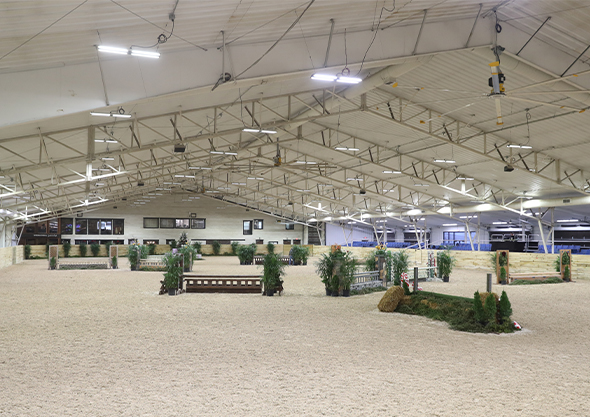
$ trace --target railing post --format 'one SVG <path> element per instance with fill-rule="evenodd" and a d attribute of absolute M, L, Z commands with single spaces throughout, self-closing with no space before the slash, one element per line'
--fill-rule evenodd
<path fill-rule="evenodd" d="M 418 284 L 418 274 L 419 272 L 418 267 L 414 267 L 414 286 L 413 291 L 414 293 L 417 292 Z"/>
<path fill-rule="evenodd" d="M 486 290 L 488 293 L 492 292 L 492 275 L 493 274 L 489 273 L 487 275 L 487 281 Z"/>

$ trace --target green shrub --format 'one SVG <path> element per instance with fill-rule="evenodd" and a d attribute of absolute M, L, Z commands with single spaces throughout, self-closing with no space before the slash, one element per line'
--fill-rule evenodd
<path fill-rule="evenodd" d="M 49 245 L 50 247 L 49 243 L 46 243 L 45 246 L 45 256 L 48 257 L 49 255 Z"/>
<path fill-rule="evenodd" d="M 163 261 L 166 269 L 166 273 L 164 275 L 164 285 L 166 289 L 174 289 L 178 288 L 180 278 L 182 274 L 182 269 L 180 265 L 182 254 L 175 254 L 170 252 L 165 254 Z"/>
<path fill-rule="evenodd" d="M 82 257 L 86 257 L 87 253 L 87 244 L 82 242 L 82 243 L 79 244 L 79 248 L 80 256 Z"/>
<path fill-rule="evenodd" d="M 316 265 L 316 272 L 319 276 L 327 289 L 337 293 L 342 289 L 349 289 L 354 280 L 354 275 L 358 261 L 352 257 L 350 252 L 346 252 L 339 249 L 329 253 L 322 255 Z"/>
<path fill-rule="evenodd" d="M 57 261 L 55 257 L 51 257 L 50 262 L 50 269 L 56 269 L 57 263 Z"/>
<path fill-rule="evenodd" d="M 62 245 L 65 257 L 69 257 L 71 249 L 71 245 L 70 241 L 64 241 Z"/>
<path fill-rule="evenodd" d="M 253 263 L 253 259 L 255 255 L 256 250 L 256 246 L 254 245 L 240 245 L 237 250 L 237 255 L 240 261 L 241 266 L 242 265 L 250 265 Z"/>
<path fill-rule="evenodd" d="M 240 245 L 239 242 L 231 242 L 231 254 L 235 256 L 237 256 L 237 251 Z"/>
<path fill-rule="evenodd" d="M 201 242 L 194 242 L 192 245 L 194 249 L 195 249 L 197 254 L 202 254 L 202 246 Z"/>
<path fill-rule="evenodd" d="M 560 263 L 560 256 L 558 255 L 554 261 L 553 264 L 554 268 L 556 272 L 561 272 Z"/>
<path fill-rule="evenodd" d="M 510 318 L 512 314 L 512 311 L 511 304 L 505 291 L 502 291 L 498 307 L 499 318 L 504 322 L 505 321 L 510 321 Z"/>
<path fill-rule="evenodd" d="M 31 257 L 31 245 L 25 245 L 24 248 L 24 255 L 25 259 L 30 259 Z"/>
<path fill-rule="evenodd" d="M 170 248 L 173 249 L 177 248 L 177 241 L 173 239 L 169 244 Z"/>
<path fill-rule="evenodd" d="M 484 318 L 487 323 L 496 323 L 497 306 L 496 302 L 496 298 L 493 293 L 489 293 L 485 300 L 483 307 L 484 313 Z"/>
<path fill-rule="evenodd" d="M 193 246 L 189 245 L 183 245 L 178 251 L 184 258 L 183 262 L 184 266 L 184 272 L 189 272 L 192 268 L 193 263 L 196 256 L 196 251 Z"/>
<path fill-rule="evenodd" d="M 566 281 L 570 281 L 570 272 L 569 265 L 566 265 L 564 268 L 563 276 L 563 280 Z"/>
<path fill-rule="evenodd" d="M 152 243 L 148 245 L 148 251 L 149 255 L 155 255 L 156 248 L 156 244 Z"/>
<path fill-rule="evenodd" d="M 140 245 L 136 244 L 132 244 L 128 246 L 128 255 L 127 255 L 131 268 L 132 269 L 136 269 L 140 259 L 141 259 L 141 249 Z"/>
<path fill-rule="evenodd" d="M 394 285 L 401 285 L 401 275 L 408 272 L 409 262 L 409 254 L 405 250 L 401 250 L 392 254 L 391 262 L 392 264 L 392 272 L 394 281 Z"/>
<path fill-rule="evenodd" d="M 267 253 L 274 253 L 275 247 L 275 245 L 274 244 L 269 242 L 266 246 L 267 250 Z"/>
<path fill-rule="evenodd" d="M 473 308 L 475 319 L 480 323 L 485 323 L 485 317 L 480 295 L 479 291 L 476 291 L 474 294 L 473 304 Z"/>
<path fill-rule="evenodd" d="M 556 284 L 565 282 L 560 278 L 558 277 L 551 277 L 543 280 L 539 279 L 540 280 L 515 280 L 509 285 L 527 285 L 548 284 Z"/>
<path fill-rule="evenodd" d="M 291 254 L 293 261 L 294 265 L 300 265 L 302 264 L 306 266 L 309 255 L 309 248 L 299 245 L 294 245 L 291 249 Z"/>
<path fill-rule="evenodd" d="M 281 262 L 280 258 L 277 254 L 271 253 L 264 256 L 263 273 L 261 280 L 264 286 L 265 293 L 266 292 L 274 291 L 279 285 L 281 281 L 281 278 L 284 274 L 285 265 Z M 242 246 L 243 248 L 248 246 Z"/>
<path fill-rule="evenodd" d="M 149 249 L 147 245 L 139 245 L 140 251 L 140 259 L 147 259 L 147 258 L 149 254 Z"/>
<path fill-rule="evenodd" d="M 112 265 L 113 269 L 117 269 L 118 267 L 118 261 L 117 256 L 113 256 L 112 259 Z"/>
<path fill-rule="evenodd" d="M 100 249 L 100 244 L 96 243 L 92 243 L 90 246 L 91 252 L 94 257 L 97 257 L 99 253 Z"/>
<path fill-rule="evenodd" d="M 215 241 L 212 243 L 212 247 L 213 253 L 215 256 L 219 256 L 221 248 L 221 244 L 217 241 Z"/>
<path fill-rule="evenodd" d="M 503 265 L 500 269 L 500 280 L 502 281 L 506 281 L 507 274 L 506 270 L 504 266 Z"/>
<path fill-rule="evenodd" d="M 105 248 L 107 259 L 110 255 L 110 248 L 113 244 L 113 242 L 111 241 L 107 241 L 105 244 Z"/>
<path fill-rule="evenodd" d="M 409 286 L 407 282 L 404 280 L 402 283 L 402 285 L 404 292 L 405 295 L 411 295 L 411 291 L 409 290 Z"/>
<path fill-rule="evenodd" d="M 439 251 L 437 255 L 438 259 L 437 265 L 438 263 L 439 278 L 445 277 L 449 277 L 453 269 L 456 264 L 456 258 L 453 257 L 450 248 L 443 251 Z"/>

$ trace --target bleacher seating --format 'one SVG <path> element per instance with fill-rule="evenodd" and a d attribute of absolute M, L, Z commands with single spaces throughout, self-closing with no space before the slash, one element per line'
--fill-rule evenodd
<path fill-rule="evenodd" d="M 587 250 L 585 249 L 581 249 L 581 245 L 555 245 L 553 252 L 558 254 L 560 249 L 561 250 L 567 250 L 567 249 L 571 250 L 572 254 L 590 254 L 590 252 L 583 252 Z M 546 253 L 542 244 L 539 244 L 539 248 L 536 253 Z M 548 253 L 552 253 L 552 245 L 547 244 L 547 249 Z"/>

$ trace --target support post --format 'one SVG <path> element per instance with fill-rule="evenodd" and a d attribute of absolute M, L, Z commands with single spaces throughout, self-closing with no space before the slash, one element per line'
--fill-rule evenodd
<path fill-rule="evenodd" d="M 414 285 L 413 292 L 416 293 L 418 288 L 418 271 L 419 273 L 418 267 L 414 267 Z"/>
<path fill-rule="evenodd" d="M 486 292 L 490 293 L 491 291 L 492 293 L 492 274 L 490 273 L 487 274 L 486 288 Z"/>

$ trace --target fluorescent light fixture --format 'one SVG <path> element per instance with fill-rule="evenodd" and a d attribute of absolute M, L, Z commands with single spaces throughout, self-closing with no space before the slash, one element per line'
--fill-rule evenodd
<path fill-rule="evenodd" d="M 209 167 L 194 167 L 192 166 L 188 168 L 191 170 L 210 170 L 213 168 Z"/>
<path fill-rule="evenodd" d="M 388 170 L 384 170 L 383 173 L 386 174 L 401 174 L 401 171 Z"/>
<path fill-rule="evenodd" d="M 345 180 L 350 181 L 364 181 L 364 179 L 360 178 L 348 178 Z"/>
<path fill-rule="evenodd" d="M 324 81 L 334 81 L 338 78 L 334 75 L 324 74 L 313 74 L 311 77 L 311 79 L 315 80 Z"/>
<path fill-rule="evenodd" d="M 473 215 L 475 216 L 460 216 L 461 219 L 468 219 L 477 218 L 477 215 Z"/>
<path fill-rule="evenodd" d="M 499 222 L 494 222 L 491 224 L 496 225 L 505 225 L 509 223 L 505 222 L 497 221 Z"/>
<path fill-rule="evenodd" d="M 513 148 L 528 149 L 532 149 L 532 146 L 526 145 L 517 145 L 511 144 L 506 146 L 509 148 Z"/>
<path fill-rule="evenodd" d="M 351 84 L 357 84 L 361 82 L 362 80 L 361 78 L 355 77 L 351 77 L 339 76 L 336 80 L 337 82 Z"/>
<path fill-rule="evenodd" d="M 430 185 L 428 184 L 423 184 L 419 183 L 417 184 L 413 184 L 414 186 L 419 187 L 427 187 Z"/>
<path fill-rule="evenodd" d="M 260 181 L 265 179 L 261 177 L 249 177 L 246 179 L 251 180 L 258 180 Z"/>
<path fill-rule="evenodd" d="M 580 220 L 576 219 L 559 219 L 561 220 L 556 220 L 556 222 L 561 223 L 568 223 L 577 222 Z"/>
<path fill-rule="evenodd" d="M 90 115 L 95 116 L 109 117 L 122 118 L 131 118 L 132 116 L 133 115 L 123 113 L 113 112 L 108 113 L 102 112 L 90 112 Z"/>
<path fill-rule="evenodd" d="M 110 139 L 95 139 L 95 142 L 98 143 L 118 143 L 118 141 Z"/>
<path fill-rule="evenodd" d="M 232 188 L 230 187 L 217 187 L 218 190 L 229 190 Z"/>
<path fill-rule="evenodd" d="M 387 222 L 387 220 L 376 220 L 376 223 L 383 223 Z"/>
<path fill-rule="evenodd" d="M 160 57 L 160 53 L 157 52 L 145 51 L 130 49 L 130 54 L 133 56 L 143 57 L 150 58 L 158 59 Z"/>
<path fill-rule="evenodd" d="M 349 147 L 336 147 L 333 149 L 343 151 L 357 151 L 361 150 L 359 148 Z"/>
<path fill-rule="evenodd" d="M 224 155 L 232 155 L 236 156 L 238 155 L 237 152 L 235 152 L 219 151 L 212 150 L 208 152 L 211 154 Z"/>
<path fill-rule="evenodd" d="M 457 223 L 446 223 L 441 226 L 457 226 Z"/>
<path fill-rule="evenodd" d="M 310 190 L 308 189 L 298 189 L 295 191 L 300 192 L 310 192 Z"/>
<path fill-rule="evenodd" d="M 176 174 L 175 177 L 178 178 L 186 178 L 193 179 L 196 177 L 194 176 L 188 175 Z M 172 183 L 175 184 L 180 184 L 178 183 Z"/>
<path fill-rule="evenodd" d="M 214 190 L 206 190 L 205 193 L 220 193 L 220 191 Z"/>
<path fill-rule="evenodd" d="M 299 164 L 308 164 L 310 165 L 317 164 L 317 162 L 311 161 L 300 161 L 298 160 L 294 163 Z"/>
<path fill-rule="evenodd" d="M 103 52 L 118 54 L 127 55 L 129 54 L 129 49 L 114 47 L 102 45 L 98 45 L 97 47 L 98 51 Z"/>
<path fill-rule="evenodd" d="M 422 214 L 422 211 L 419 209 L 412 209 L 407 212 L 407 215 L 417 215 Z"/>
<path fill-rule="evenodd" d="M 155 189 L 157 190 L 155 191 L 171 191 L 171 188 L 164 188 L 159 187 Z"/>
<path fill-rule="evenodd" d="M 439 163 L 456 163 L 456 161 L 455 160 L 439 159 L 434 159 L 433 163 L 434 162 Z"/>
<path fill-rule="evenodd" d="M 97 186 L 102 186 L 105 184 L 102 182 L 98 182 L 94 184 Z"/>
<path fill-rule="evenodd" d="M 245 128 L 242 131 L 244 132 L 257 133 L 275 134 L 278 132 L 274 130 L 264 129 Z"/>
<path fill-rule="evenodd" d="M 455 179 L 462 180 L 474 180 L 474 178 L 468 177 L 458 177 Z"/>
<path fill-rule="evenodd" d="M 112 161 L 116 159 L 113 157 L 102 157 L 101 160 L 106 161 Z"/>
<path fill-rule="evenodd" d="M 247 183 L 233 182 L 232 185 L 236 185 L 240 186 L 247 185 Z"/>

